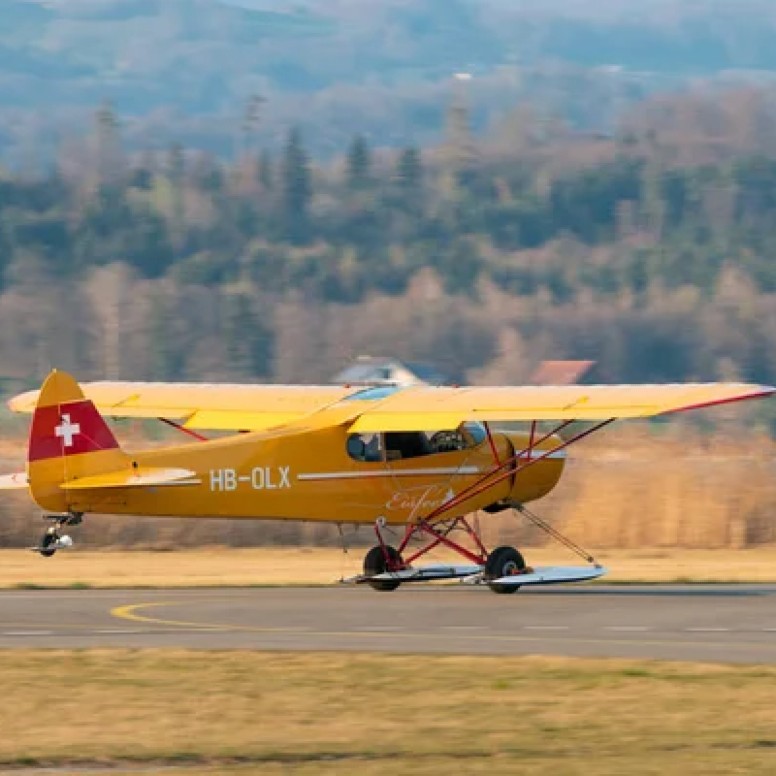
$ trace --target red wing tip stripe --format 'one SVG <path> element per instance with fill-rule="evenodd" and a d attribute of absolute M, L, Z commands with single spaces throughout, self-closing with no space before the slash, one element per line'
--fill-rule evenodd
<path fill-rule="evenodd" d="M 759 386 L 758 389 L 741 395 L 678 407 L 664 411 L 662 414 L 668 414 L 709 408 L 734 403 L 750 400 L 766 398 L 776 393 L 776 387 L 770 386 Z"/>

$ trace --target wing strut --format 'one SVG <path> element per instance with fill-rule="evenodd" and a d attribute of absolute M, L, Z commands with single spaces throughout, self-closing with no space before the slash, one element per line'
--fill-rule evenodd
<path fill-rule="evenodd" d="M 208 438 L 167 418 L 159 417 L 158 420 L 177 430 L 190 436 L 200 441 L 208 441 Z"/>
<path fill-rule="evenodd" d="M 483 424 L 487 434 L 487 438 L 490 446 L 490 448 L 497 466 L 501 464 L 498 453 L 489 424 L 486 420 Z"/>
<path fill-rule="evenodd" d="M 591 555 L 579 545 L 574 542 L 545 520 L 530 510 L 524 504 L 513 503 L 512 507 L 519 512 L 535 525 L 563 545 L 589 563 L 597 566 L 599 565 L 593 556 Z"/>

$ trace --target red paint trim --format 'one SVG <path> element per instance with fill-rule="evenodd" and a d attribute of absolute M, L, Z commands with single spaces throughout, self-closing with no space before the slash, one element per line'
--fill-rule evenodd
<path fill-rule="evenodd" d="M 419 558 L 427 553 L 436 547 L 441 543 L 441 539 L 437 537 L 434 541 L 418 550 L 412 554 L 412 555 L 405 559 L 405 564 L 410 565 Z"/>
<path fill-rule="evenodd" d="M 386 571 L 397 571 L 403 569 L 407 565 L 402 562 L 396 564 L 389 555 L 388 552 L 387 547 L 382 536 L 378 522 L 375 522 L 374 526 L 374 530 L 378 540 L 379 545 L 382 551 L 385 562 Z"/>
<path fill-rule="evenodd" d="M 455 520 L 444 534 L 424 520 L 417 524 L 417 529 L 432 536 L 436 539 L 434 546 L 441 543 L 476 564 L 480 565 L 484 565 L 487 558 L 487 554 L 483 557 L 475 554 L 461 545 L 448 538 L 447 534 L 456 526 L 459 520 Z"/>
<path fill-rule="evenodd" d="M 177 430 L 190 436 L 200 441 L 208 441 L 208 438 L 190 429 L 188 429 L 173 421 L 163 417 L 159 417 L 158 420 Z"/>
<path fill-rule="evenodd" d="M 401 555 L 407 547 L 412 538 L 424 534 L 428 535 L 431 539 L 428 543 L 418 549 L 410 556 L 404 559 L 404 568 L 408 567 L 415 561 L 441 544 L 453 550 L 467 559 L 479 565 L 484 565 L 489 554 L 477 534 L 468 524 L 463 517 L 456 517 L 444 524 L 431 525 L 424 520 L 407 526 L 404 536 L 398 550 Z M 458 527 L 462 527 L 474 541 L 480 553 L 479 556 L 465 547 L 449 538 L 449 534 Z"/>
<path fill-rule="evenodd" d="M 761 399 L 766 398 L 776 393 L 776 387 L 764 386 L 762 392 L 747 394 L 730 398 L 701 403 L 677 408 L 660 413 L 662 415 L 667 415 L 682 412 L 702 409 L 756 399 Z"/>
<path fill-rule="evenodd" d="M 465 517 L 461 517 L 460 521 L 467 533 L 473 540 L 484 557 L 487 558 L 488 552 L 483 543 L 477 531 L 467 523 Z"/>

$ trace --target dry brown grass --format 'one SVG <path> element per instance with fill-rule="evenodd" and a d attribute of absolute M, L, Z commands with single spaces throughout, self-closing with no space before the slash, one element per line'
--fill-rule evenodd
<path fill-rule="evenodd" d="M 232 772 L 239 763 L 249 772 L 339 774 L 538 773 L 589 774 L 592 764 L 597 774 L 772 774 L 776 752 L 773 707 L 776 668 L 522 657 L 441 657 L 419 660 L 416 656 L 165 651 L 77 651 L 0 652 L 3 699 L 0 708 L 0 763 L 23 765 L 80 766 L 145 764 L 152 771 L 166 765 L 187 765 L 204 773 Z"/>
<path fill-rule="evenodd" d="M 702 437 L 676 424 L 659 431 L 636 424 L 590 440 L 572 451 L 564 477 L 556 491 L 535 506 L 540 514 L 549 517 L 579 543 L 601 548 L 636 549 L 647 547 L 693 548 L 740 548 L 776 544 L 776 446 L 770 438 L 751 436 L 741 439 L 741 432 Z M 488 529 L 508 539 L 522 539 L 522 544 L 540 542 L 541 536 L 524 528 L 507 516 Z"/>
<path fill-rule="evenodd" d="M 37 587 L 179 587 L 313 584 L 328 584 L 360 572 L 363 550 L 353 550 L 347 555 L 332 549 L 276 548 L 235 550 L 220 548 L 171 552 L 60 551 L 54 558 L 44 559 L 35 554 L 18 550 L 0 551 L 0 588 Z M 724 550 L 672 550 L 658 549 L 636 551 L 604 550 L 596 558 L 610 569 L 603 582 L 737 581 L 742 582 L 776 582 L 776 548 L 734 551 Z M 561 550 L 538 548 L 525 551 L 528 562 L 533 565 L 575 565 L 581 561 Z M 448 554 L 431 555 L 432 560 L 460 560 Z"/>

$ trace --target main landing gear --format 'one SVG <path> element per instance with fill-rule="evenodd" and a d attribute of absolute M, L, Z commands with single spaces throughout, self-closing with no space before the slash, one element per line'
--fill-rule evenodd
<path fill-rule="evenodd" d="M 398 548 L 385 543 L 381 530 L 385 527 L 385 520 L 376 520 L 375 529 L 379 544 L 371 548 L 364 558 L 363 573 L 356 581 L 368 584 L 374 589 L 383 592 L 396 590 L 403 582 L 458 578 L 474 582 L 485 582 L 494 593 L 507 594 L 516 592 L 521 585 L 513 577 L 533 573 L 518 550 L 509 546 L 501 546 L 488 553 L 478 534 L 462 516 L 433 524 L 423 520 L 408 526 Z M 411 566 L 417 559 L 439 545 L 452 549 L 469 561 L 473 565 L 439 565 L 419 567 Z M 464 532 L 474 543 L 476 549 L 470 550 L 449 536 L 456 530 Z M 421 537 L 426 538 L 425 544 L 405 558 L 411 539 Z"/>
<path fill-rule="evenodd" d="M 524 585 L 539 585 L 590 580 L 602 576 L 606 571 L 591 555 L 522 504 L 503 498 L 492 502 L 485 510 L 492 513 L 513 509 L 590 564 L 586 567 L 528 567 L 521 553 L 513 547 L 501 546 L 488 553 L 478 534 L 462 516 L 452 517 L 453 512 L 465 510 L 468 501 L 489 491 L 498 484 L 515 478 L 526 469 L 537 464 L 613 422 L 614 418 L 608 418 L 561 441 L 556 435 L 577 421 L 573 419 L 563 420 L 552 431 L 542 434 L 538 429 L 536 420 L 532 423 L 529 444 L 522 450 L 514 450 L 508 458 L 500 459 L 487 422 L 483 424 L 493 453 L 494 465 L 478 479 L 444 501 L 419 520 L 412 519 L 398 548 L 386 544 L 380 531 L 387 524 L 384 517 L 377 518 L 374 526 L 379 544 L 370 550 L 364 561 L 364 574 L 353 579 L 356 583 L 366 583 L 380 591 L 396 590 L 403 582 L 458 578 L 464 581 L 486 583 L 494 593 L 511 594 Z M 474 565 L 438 565 L 414 568 L 412 562 L 440 544 L 454 551 Z M 474 545 L 472 551 L 449 536 L 456 529 L 466 533 Z M 405 557 L 410 539 L 424 537 L 427 543 L 409 557 Z"/>
<path fill-rule="evenodd" d="M 484 581 L 495 594 L 510 594 L 518 591 L 520 584 L 505 584 L 492 581 L 530 572 L 521 553 L 512 546 L 500 546 L 483 558 L 484 562 L 474 566 L 439 566 L 413 570 L 394 546 L 382 544 L 372 547 L 364 558 L 363 568 L 364 574 L 360 581 L 367 582 L 374 590 L 385 592 L 396 590 L 405 581 L 415 581 L 436 579 L 472 577 L 472 581 Z M 418 557 L 421 553 L 415 553 L 413 560 Z"/>
<path fill-rule="evenodd" d="M 75 526 L 81 524 L 83 516 L 82 513 L 65 513 L 67 514 L 45 515 L 43 519 L 51 522 L 51 524 L 41 538 L 38 546 L 30 548 L 33 551 L 37 552 L 43 557 L 52 557 L 58 549 L 66 549 L 73 546 L 73 540 L 69 535 L 61 534 L 60 531 L 64 526 Z"/>
<path fill-rule="evenodd" d="M 374 528 L 379 544 L 371 548 L 364 559 L 363 575 L 353 578 L 355 582 L 369 584 L 373 589 L 384 592 L 395 590 L 403 583 L 448 579 L 459 579 L 465 582 L 485 584 L 496 594 L 512 594 L 525 585 L 539 585 L 590 580 L 602 576 L 606 570 L 597 563 L 591 555 L 522 504 L 513 503 L 512 508 L 583 559 L 590 565 L 585 567 L 528 567 L 519 550 L 510 546 L 500 546 L 488 553 L 476 529 L 471 527 L 464 516 L 436 522 L 422 519 L 406 527 L 404 537 L 397 548 L 385 543 L 382 532 L 386 521 L 382 518 L 376 520 Z M 418 558 L 440 545 L 454 551 L 468 560 L 471 565 L 440 564 L 416 567 L 412 565 Z M 475 546 L 472 550 L 450 536 L 455 531 L 464 532 Z M 425 539 L 421 547 L 411 551 L 408 544 L 414 539 Z"/>

